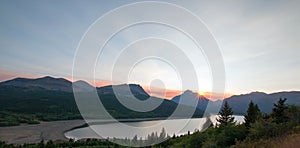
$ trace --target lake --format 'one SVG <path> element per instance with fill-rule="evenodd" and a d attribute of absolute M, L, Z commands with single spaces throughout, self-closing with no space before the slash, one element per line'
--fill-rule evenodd
<path fill-rule="evenodd" d="M 164 127 L 165 132 L 170 136 L 176 135 L 177 136 L 187 134 L 189 130 L 191 134 L 196 130 L 202 130 L 203 126 L 206 121 L 206 118 L 193 118 L 191 119 L 175 119 L 159 120 L 147 121 L 129 122 L 101 123 L 87 127 L 78 128 L 65 132 L 65 136 L 70 139 L 78 140 L 81 139 L 94 138 L 98 139 L 109 138 L 118 138 L 123 139 L 127 138 L 131 139 L 135 136 L 140 137 L 143 139 L 153 132 L 160 134 Z M 240 116 L 234 115 L 237 124 L 244 122 L 244 116 Z M 214 115 L 209 118 L 215 125 L 216 121 L 216 115 Z"/>

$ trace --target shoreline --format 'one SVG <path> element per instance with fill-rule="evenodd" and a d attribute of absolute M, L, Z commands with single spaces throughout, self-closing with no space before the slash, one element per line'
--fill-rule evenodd
<path fill-rule="evenodd" d="M 4 141 L 8 144 L 14 144 L 19 145 L 24 144 L 39 143 L 42 139 L 46 142 L 50 140 L 55 141 L 68 141 L 69 139 L 65 136 L 65 132 L 76 129 L 82 127 L 87 127 L 88 124 L 82 119 L 76 119 L 74 120 L 62 120 L 58 121 L 40 122 L 40 124 L 24 124 L 16 126 L 6 126 L 0 127 L 0 141 Z M 90 124 L 106 124 L 118 122 L 141 122 L 146 121 L 163 120 L 168 119 L 164 117 L 160 117 L 158 118 L 141 118 L 127 119 L 99 120 L 89 120 Z"/>
<path fill-rule="evenodd" d="M 14 144 L 18 145 L 25 144 L 39 143 L 42 139 L 46 142 L 50 140 L 55 141 L 68 141 L 69 139 L 65 136 L 65 132 L 76 129 L 78 128 L 87 126 L 87 123 L 82 119 L 76 119 L 74 120 L 62 120 L 58 121 L 40 122 L 40 124 L 24 124 L 16 126 L 6 126 L 0 127 L 0 141 L 4 141 L 8 144 Z M 160 117 L 158 118 L 143 118 L 127 119 L 105 120 L 106 119 L 100 120 L 90 120 L 90 125 L 91 124 L 107 124 L 117 122 L 140 122 L 144 121 L 163 120 L 168 118 L 164 118 Z M 92 121 L 98 121 L 96 122 L 91 122 Z"/>
<path fill-rule="evenodd" d="M 66 131 L 67 132 L 78 128 L 87 127 L 88 124 L 84 120 L 80 119 L 75 119 L 77 120 L 64 120 L 58 121 L 42 122 L 39 124 L 30 124 L 15 126 L 0 127 L 0 141 L 4 141 L 8 144 L 17 144 L 15 145 L 26 144 L 39 143 L 42 139 L 46 142 L 50 140 L 55 141 L 66 141 L 70 140 L 65 136 Z M 142 118 L 128 119 L 106 120 L 89 120 L 90 124 L 105 124 L 114 123 L 118 121 L 121 122 L 141 122 L 145 121 L 164 120 L 169 119 L 167 120 L 178 119 L 185 119 L 183 118 L 165 118 L 159 117 L 161 118 Z M 196 118 L 191 118 L 194 119 L 198 119 Z"/>
<path fill-rule="evenodd" d="M 28 143 L 26 144 L 33 143 L 38 143 L 42 140 L 46 141 L 45 142 L 50 140 L 55 141 L 68 141 L 64 134 L 65 132 L 66 131 L 74 127 L 84 124 L 86 122 L 83 120 L 60 120 L 62 121 L 41 122 L 40 124 L 28 125 L 11 126 L 5 127 L 0 127 L 0 141 L 4 141 L 9 144 L 16 144 L 18 145 Z"/>

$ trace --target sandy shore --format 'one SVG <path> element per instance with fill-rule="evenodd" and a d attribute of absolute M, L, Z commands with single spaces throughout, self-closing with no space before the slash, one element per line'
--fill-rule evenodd
<path fill-rule="evenodd" d="M 85 123 L 84 120 L 67 120 L 65 121 L 64 121 L 42 122 L 41 124 L 31 125 L 25 125 L 6 127 L 0 127 L 0 140 L 9 143 L 17 144 L 32 143 L 38 143 L 43 139 L 46 141 L 51 140 L 55 141 L 56 140 L 61 140 L 65 141 L 68 140 L 64 135 L 64 131 L 68 130 L 74 127 L 79 126 Z"/>
<path fill-rule="evenodd" d="M 13 144 L 35 143 L 39 143 L 42 139 L 45 141 L 51 140 L 55 141 L 58 140 L 62 141 L 66 141 L 69 140 L 65 137 L 64 132 L 73 128 L 76 127 L 83 125 L 86 122 L 83 120 L 65 120 L 61 121 L 41 122 L 40 124 L 28 125 L 13 126 L 7 127 L 0 127 L 0 141 L 5 141 L 6 143 Z M 120 121 L 125 121 L 129 122 L 136 121 L 147 121 L 163 119 L 164 118 L 139 118 L 137 119 L 117 119 Z M 106 123 L 115 122 L 115 120 L 91 120 L 91 122 L 95 122 Z"/>

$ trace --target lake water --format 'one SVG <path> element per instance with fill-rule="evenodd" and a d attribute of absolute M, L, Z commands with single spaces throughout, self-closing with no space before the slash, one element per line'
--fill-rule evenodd
<path fill-rule="evenodd" d="M 106 138 L 118 138 L 123 139 L 127 138 L 131 139 L 135 136 L 143 138 L 143 139 L 153 132 L 159 135 L 164 127 L 165 132 L 170 136 L 174 135 L 182 135 L 187 134 L 189 130 L 191 134 L 196 130 L 202 130 L 203 126 L 206 122 L 207 118 L 193 118 L 191 119 L 173 119 L 163 120 L 145 121 L 133 122 L 111 123 L 105 123 L 74 129 L 65 133 L 65 136 L 70 139 L 74 139 L 76 140 L 90 138 L 95 138 L 99 139 Z M 244 116 L 235 116 L 235 121 L 239 124 L 244 122 Z M 209 118 L 215 125 L 216 121 L 217 116 L 214 115 Z"/>

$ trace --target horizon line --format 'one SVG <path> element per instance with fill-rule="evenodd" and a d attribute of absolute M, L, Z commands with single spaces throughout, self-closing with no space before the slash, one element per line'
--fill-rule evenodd
<path fill-rule="evenodd" d="M 74 80 L 73 78 L 63 77 L 59 77 L 51 75 L 39 75 L 41 76 L 33 75 L 27 77 L 13 76 L 9 78 L 4 79 L 1 81 L 0 79 L 0 83 L 1 83 L 15 79 L 19 78 L 30 79 L 37 79 L 41 78 L 50 77 L 56 79 L 64 79 L 72 83 L 74 83 L 78 81 L 83 81 L 94 87 L 98 88 L 107 86 L 122 85 L 126 84 L 127 85 L 133 84 L 141 86 L 149 95 L 156 97 L 164 98 L 169 100 L 179 95 L 188 90 L 192 91 L 192 92 L 204 97 L 207 99 L 214 101 L 221 100 L 223 100 L 230 97 L 238 95 L 243 95 L 258 92 L 268 94 L 272 94 L 282 92 L 292 92 L 297 90 L 293 90 L 285 91 L 287 90 L 280 91 L 276 91 L 269 93 L 261 91 L 252 91 L 248 93 L 233 94 L 229 93 L 224 93 L 222 98 L 220 95 L 222 95 L 221 93 L 217 93 L 204 91 L 202 93 L 204 94 L 200 94 L 199 91 L 188 89 L 185 90 L 169 89 L 164 88 L 147 86 L 136 83 L 121 83 L 115 84 L 115 82 L 111 82 L 106 80 L 95 79 L 94 82 L 95 85 L 91 84 L 91 80 L 89 81 L 78 79 Z M 164 91 L 166 95 L 161 96 L 160 94 Z M 212 95 L 219 96 L 216 98 L 212 98 Z M 152 88 L 153 90 L 150 89 Z"/>

